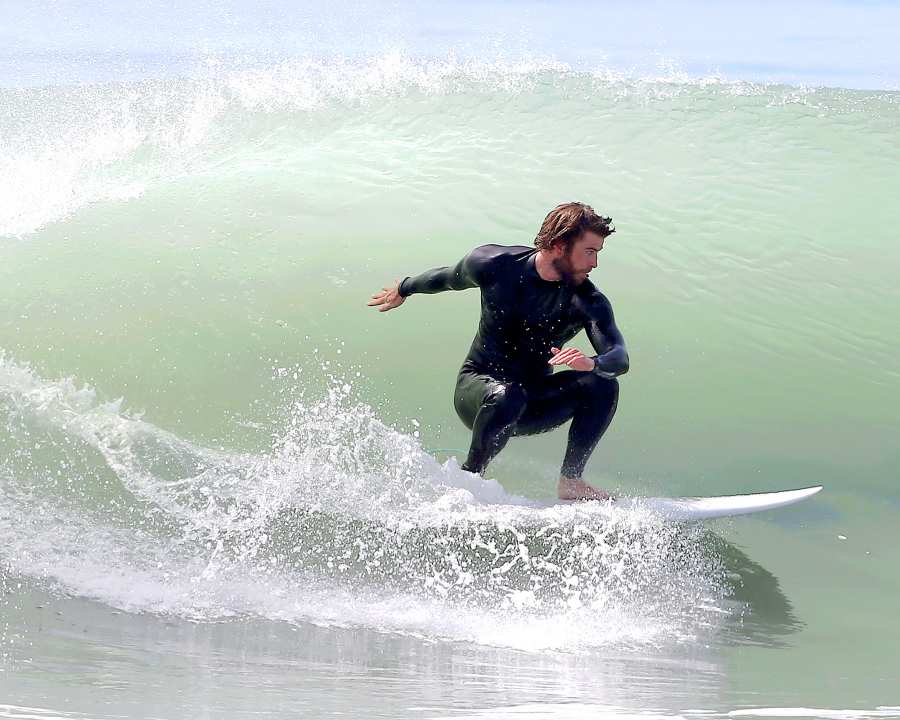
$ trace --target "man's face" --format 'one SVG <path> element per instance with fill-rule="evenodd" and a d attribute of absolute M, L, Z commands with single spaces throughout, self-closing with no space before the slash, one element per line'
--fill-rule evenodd
<path fill-rule="evenodd" d="M 563 282 L 572 285 L 579 285 L 587 279 L 588 275 L 597 265 L 597 255 L 603 249 L 604 238 L 594 232 L 588 231 L 572 244 L 568 253 L 560 246 L 554 247 L 552 261 L 554 268 L 561 274 Z"/>

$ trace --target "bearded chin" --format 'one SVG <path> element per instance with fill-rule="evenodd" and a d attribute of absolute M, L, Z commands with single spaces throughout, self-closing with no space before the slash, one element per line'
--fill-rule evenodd
<path fill-rule="evenodd" d="M 554 268 L 559 274 L 563 283 L 572 286 L 576 286 L 579 284 L 574 273 L 573 273 L 571 264 L 566 257 L 559 259 L 552 259 L 551 263 Z"/>

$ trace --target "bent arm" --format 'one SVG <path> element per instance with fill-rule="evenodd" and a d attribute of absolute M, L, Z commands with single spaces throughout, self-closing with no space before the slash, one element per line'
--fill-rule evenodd
<path fill-rule="evenodd" d="M 403 298 L 415 293 L 432 294 L 449 290 L 462 290 L 484 285 L 490 275 L 489 262 L 493 255 L 488 249 L 496 246 L 483 246 L 473 250 L 452 267 L 440 267 L 429 270 L 415 276 L 406 277 L 399 285 L 398 292 Z"/>
<path fill-rule="evenodd" d="M 616 326 L 612 309 L 608 299 L 598 291 L 590 307 L 590 315 L 585 325 L 585 330 L 592 345 L 598 354 L 594 359 L 594 372 L 606 378 L 612 378 L 627 373 L 629 368 L 629 360 L 623 336 Z"/>

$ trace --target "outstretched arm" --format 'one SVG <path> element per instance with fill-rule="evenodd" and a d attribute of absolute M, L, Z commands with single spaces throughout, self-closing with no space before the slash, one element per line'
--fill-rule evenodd
<path fill-rule="evenodd" d="M 462 290 L 483 285 L 490 276 L 490 263 L 499 246 L 488 246 L 476 248 L 459 261 L 456 265 L 431 269 L 416 276 L 407 277 L 401 281 L 397 281 L 393 287 L 385 287 L 381 292 L 374 294 L 367 305 L 376 307 L 382 312 L 395 308 L 402 304 L 409 295 L 416 293 L 432 294 L 449 290 Z"/>
<path fill-rule="evenodd" d="M 491 254 L 487 250 L 492 246 L 483 246 L 472 251 L 453 266 L 433 268 L 418 275 L 405 278 L 400 284 L 398 289 L 401 296 L 406 297 L 415 293 L 432 294 L 449 290 L 462 290 L 480 286 L 486 275 Z"/>

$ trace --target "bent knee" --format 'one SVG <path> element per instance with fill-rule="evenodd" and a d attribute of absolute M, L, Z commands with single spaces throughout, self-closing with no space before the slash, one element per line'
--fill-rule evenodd
<path fill-rule="evenodd" d="M 585 373 L 584 384 L 585 389 L 594 400 L 606 402 L 617 400 L 619 393 L 619 384 L 617 378 L 606 378 L 591 372 L 592 373 Z"/>
<path fill-rule="evenodd" d="M 521 385 L 514 383 L 497 383 L 491 391 L 485 396 L 484 405 L 492 405 L 509 412 L 514 415 L 520 415 L 524 410 L 527 403 L 527 393 Z"/>

